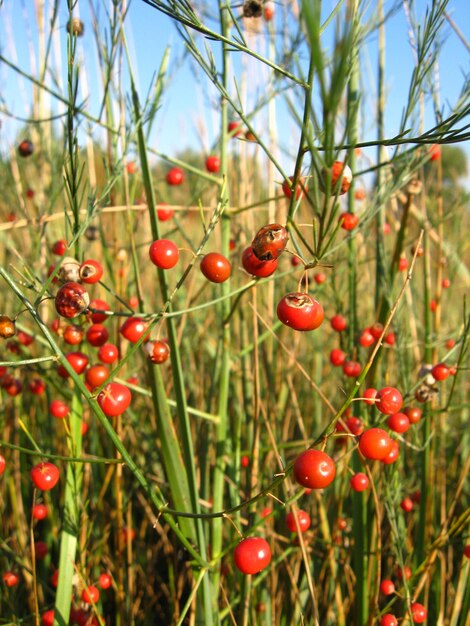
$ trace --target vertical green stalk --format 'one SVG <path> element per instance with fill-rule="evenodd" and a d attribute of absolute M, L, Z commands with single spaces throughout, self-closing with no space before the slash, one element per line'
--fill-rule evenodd
<path fill-rule="evenodd" d="M 220 330 L 220 340 L 222 344 L 220 370 L 218 405 L 218 412 L 219 422 L 216 429 L 216 462 L 214 470 L 213 495 L 214 511 L 222 510 L 225 481 L 225 459 L 227 428 L 227 412 L 229 392 L 230 357 L 230 326 L 227 320 L 230 312 L 230 298 L 225 298 L 220 305 L 219 313 L 222 326 Z M 228 157 L 227 148 L 228 108 L 226 99 L 221 98 L 221 120 L 220 171 L 223 179 L 227 182 L 228 166 Z M 213 558 L 218 558 L 222 550 L 223 536 L 223 518 L 215 518 L 212 522 L 212 534 L 211 541 Z M 230 220 L 222 214 L 221 231 L 222 254 L 227 256 L 229 252 L 230 230 Z M 227 45 L 222 43 L 222 82 L 224 89 L 229 90 L 229 62 Z M 220 23 L 222 36 L 227 37 L 229 30 L 229 16 L 223 2 L 219 6 Z M 220 560 L 216 566 L 212 579 L 212 585 L 214 589 L 219 589 L 220 571 Z M 226 184 L 221 187 L 220 202 L 222 206 L 227 206 L 229 193 Z M 221 296 L 227 296 L 230 292 L 230 279 L 221 284 Z M 214 613 L 218 614 L 218 607 L 214 596 Z"/>
<path fill-rule="evenodd" d="M 377 104 L 377 126 L 378 132 L 377 163 L 381 163 L 384 158 L 385 149 L 380 143 L 385 137 L 384 119 L 385 107 L 385 87 L 384 83 L 385 73 L 385 26 L 383 0 L 378 0 L 377 8 L 379 27 L 378 69 Z M 381 300 L 384 296 L 385 286 L 385 257 L 384 234 L 383 230 L 385 221 L 385 207 L 380 201 L 376 219 L 376 261 L 375 304 L 377 312 Z M 382 192 L 384 181 L 384 173 L 383 168 L 379 168 L 377 172 L 376 189 L 380 200 L 382 197 Z"/>
<path fill-rule="evenodd" d="M 59 566 L 60 574 L 55 603 L 54 626 L 64 626 L 69 623 L 77 542 L 78 538 L 81 501 L 81 488 L 83 472 L 83 464 L 68 463 L 67 467 L 60 547 Z M 67 46 L 68 54 L 68 93 L 69 99 L 67 113 L 67 135 L 68 163 L 65 169 L 66 187 L 74 219 L 73 226 L 73 234 L 77 235 L 80 229 L 80 204 L 79 191 L 80 179 L 78 146 L 74 122 L 78 89 L 78 72 L 74 62 L 76 53 L 77 37 L 73 32 L 72 23 L 72 14 L 75 2 L 68 0 L 69 16 L 69 30 Z M 70 433 L 68 441 L 68 448 L 70 456 L 79 456 L 81 452 L 82 440 L 82 403 L 79 390 L 75 386 L 72 404 L 72 410 L 70 416 Z M 79 236 L 75 244 L 75 252 L 78 259 L 80 252 Z"/>
<path fill-rule="evenodd" d="M 428 521 L 430 513 L 429 509 L 431 505 L 429 495 L 428 486 L 430 483 L 431 457 L 430 438 L 432 426 L 427 404 L 423 404 L 423 416 L 422 443 L 425 444 L 420 454 L 420 465 L 421 469 L 420 484 L 421 497 L 420 501 L 418 527 L 416 550 L 416 562 L 421 563 L 425 556 L 425 549 Z M 430 267 L 429 240 L 426 228 L 423 234 L 424 259 L 423 276 L 424 308 L 424 363 L 431 363 L 432 357 L 432 319 L 430 309 L 430 298 L 431 290 Z M 424 192 L 421 199 L 421 206 L 423 213 L 423 220 L 426 221 L 426 213 Z"/>
<path fill-rule="evenodd" d="M 60 573 L 55 604 L 55 613 L 54 626 L 64 626 L 69 623 L 75 560 L 79 530 L 83 468 L 83 463 L 68 463 L 66 473 L 65 498 L 62 518 L 63 522 L 60 545 L 59 568 Z M 69 454 L 73 457 L 79 457 L 81 453 L 82 435 L 81 436 L 83 406 L 79 391 L 75 388 L 72 403 L 72 409 L 70 415 Z"/>
<path fill-rule="evenodd" d="M 354 549 L 353 558 L 356 581 L 355 608 L 355 622 L 357 626 L 364 626 L 367 622 L 367 599 L 369 595 L 366 576 L 367 566 L 366 554 L 367 550 L 365 538 L 367 534 L 367 502 L 362 494 L 354 494 L 353 501 L 353 515 Z M 347 95 L 347 117 L 348 139 L 349 145 L 354 146 L 358 140 L 359 75 L 359 63 L 357 46 L 353 47 L 352 68 Z M 348 246 L 348 277 L 349 311 L 348 348 L 349 355 L 353 353 L 357 329 L 356 258 L 357 254 L 354 237 L 349 237 Z M 353 30 L 357 30 L 357 0 L 348 0 L 347 14 Z M 348 194 L 349 213 L 354 213 L 355 208 L 354 183 L 353 179 Z M 355 167 L 355 153 L 353 147 L 348 154 L 348 162 L 353 172 Z M 357 457 L 354 463 L 359 464 Z"/>

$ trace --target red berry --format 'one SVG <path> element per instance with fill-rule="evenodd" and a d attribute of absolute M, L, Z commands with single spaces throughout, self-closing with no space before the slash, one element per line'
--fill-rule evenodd
<path fill-rule="evenodd" d="M 295 479 L 299 484 L 305 487 L 315 489 L 323 489 L 332 483 L 335 477 L 336 469 L 333 459 L 324 452 L 317 450 L 311 449 L 303 452 L 299 455 L 295 461 L 293 470 Z"/>
<path fill-rule="evenodd" d="M 99 387 L 108 379 L 109 375 L 109 370 L 104 365 L 98 364 L 92 366 L 86 371 L 85 375 L 85 379 L 89 386 L 93 390 Z"/>
<path fill-rule="evenodd" d="M 60 474 L 59 469 L 53 463 L 47 462 L 41 462 L 32 468 L 30 474 L 33 482 L 36 488 L 43 491 L 47 491 L 53 488 L 58 482 Z"/>
<path fill-rule="evenodd" d="M 407 497 L 401 501 L 400 506 L 404 512 L 410 512 L 413 508 L 413 502 L 411 498 Z"/>
<path fill-rule="evenodd" d="M 21 380 L 9 374 L 4 376 L 1 382 L 1 386 L 9 396 L 15 397 L 22 393 L 23 386 Z"/>
<path fill-rule="evenodd" d="M 451 283 L 450 279 L 446 278 L 442 280 L 442 288 L 444 289 L 448 289 L 450 287 Z"/>
<path fill-rule="evenodd" d="M 16 586 L 19 582 L 20 579 L 18 575 L 14 572 L 10 571 L 6 571 L 3 575 L 3 580 L 7 587 L 11 587 Z"/>
<path fill-rule="evenodd" d="M 150 341 L 143 346 L 147 353 L 150 360 L 155 364 L 160 364 L 166 362 L 170 355 L 170 350 L 167 343 L 164 341 Z"/>
<path fill-rule="evenodd" d="M 467 544 L 464 548 L 463 552 L 465 557 L 470 558 L 470 544 Z"/>
<path fill-rule="evenodd" d="M 341 332 L 347 329 L 347 321 L 342 315 L 338 314 L 336 315 L 335 315 L 331 318 L 330 322 L 332 329 L 338 332 Z"/>
<path fill-rule="evenodd" d="M 53 400 L 49 406 L 49 413 L 54 417 L 58 419 L 63 419 L 69 414 L 70 410 L 68 405 L 62 400 Z"/>
<path fill-rule="evenodd" d="M 35 395 L 41 395 L 45 392 L 46 388 L 46 384 L 43 379 L 35 378 L 29 382 L 28 387 L 31 393 Z"/>
<path fill-rule="evenodd" d="M 365 458 L 375 460 L 380 460 L 384 459 L 391 449 L 392 441 L 387 432 L 379 428 L 372 428 L 365 431 L 362 435 L 359 442 L 359 449 Z"/>
<path fill-rule="evenodd" d="M 453 339 L 448 339 L 446 342 L 446 348 L 451 349 L 456 345 L 456 341 Z"/>
<path fill-rule="evenodd" d="M 374 344 L 376 340 L 372 334 L 369 329 L 366 329 L 361 332 L 361 334 L 359 338 L 359 343 L 362 347 L 366 348 L 369 347 Z"/>
<path fill-rule="evenodd" d="M 233 137 L 237 137 L 241 135 L 242 134 L 241 123 L 236 121 L 232 121 L 228 123 L 227 132 Z"/>
<path fill-rule="evenodd" d="M 390 429 L 391 430 L 398 433 L 404 433 L 409 429 L 410 425 L 410 421 L 407 415 L 403 413 L 396 413 L 391 415 L 390 415 L 387 421 L 387 424 Z"/>
<path fill-rule="evenodd" d="M 253 276 L 260 278 L 268 277 L 276 271 L 278 264 L 277 259 L 274 259 L 266 261 L 262 261 L 255 255 L 251 246 L 244 250 L 242 257 L 242 264 L 245 270 L 246 271 Z"/>
<path fill-rule="evenodd" d="M 240 460 L 240 463 L 243 468 L 245 468 L 249 467 L 250 461 L 250 459 L 248 455 L 243 455 Z"/>
<path fill-rule="evenodd" d="M 322 272 L 318 272 L 314 274 L 314 279 L 317 284 L 322 284 L 324 283 L 326 279 L 326 275 Z"/>
<path fill-rule="evenodd" d="M 345 212 L 340 215 L 339 222 L 342 229 L 349 231 L 351 231 L 356 228 L 359 223 L 359 218 L 356 214 Z"/>
<path fill-rule="evenodd" d="M 100 361 L 107 364 L 111 364 L 115 362 L 119 357 L 119 353 L 118 349 L 115 345 L 110 343 L 105 343 L 107 344 L 102 345 L 98 351 L 98 357 Z"/>
<path fill-rule="evenodd" d="M 425 607 L 419 603 L 415 602 L 410 605 L 411 615 L 413 623 L 418 624 L 425 622 L 427 618 L 427 611 Z"/>
<path fill-rule="evenodd" d="M 403 409 L 403 413 L 408 417 L 410 424 L 414 424 L 419 422 L 421 418 L 422 414 L 422 410 L 420 408 L 416 407 L 407 407 Z"/>
<path fill-rule="evenodd" d="M 35 556 L 36 560 L 37 560 L 41 561 L 45 559 L 48 553 L 48 547 L 46 543 L 42 541 L 36 541 L 34 544 Z"/>
<path fill-rule="evenodd" d="M 126 339 L 132 343 L 136 343 L 138 341 L 146 334 L 148 326 L 147 322 L 137 317 L 130 317 L 121 325 L 120 330 L 121 335 Z"/>
<path fill-rule="evenodd" d="M 442 381 L 448 378 L 450 374 L 450 370 L 448 366 L 444 363 L 439 363 L 432 368 L 431 373 L 435 380 L 438 381 Z"/>
<path fill-rule="evenodd" d="M 374 388 L 369 388 L 364 391 L 363 396 L 365 403 L 371 406 L 375 404 L 375 399 L 377 395 L 377 390 Z"/>
<path fill-rule="evenodd" d="M 408 268 L 408 262 L 406 258 L 407 257 L 401 256 L 398 262 L 398 270 L 401 271 L 406 271 Z"/>
<path fill-rule="evenodd" d="M 90 303 L 89 296 L 84 287 L 78 283 L 74 282 L 68 282 L 61 286 L 56 295 L 55 300 L 55 307 L 58 314 L 63 317 L 68 318 L 72 318 L 77 316 L 86 311 Z"/>
<path fill-rule="evenodd" d="M 51 609 L 42 614 L 41 618 L 41 622 L 42 626 L 53 626 L 54 620 L 54 611 L 55 610 Z"/>
<path fill-rule="evenodd" d="M 384 579 L 381 583 L 380 585 L 380 589 L 381 593 L 387 596 L 393 594 L 395 590 L 395 586 L 392 580 L 388 579 Z"/>
<path fill-rule="evenodd" d="M 86 333 L 86 338 L 89 344 L 95 347 L 99 347 L 105 344 L 109 337 L 109 334 L 106 328 L 101 324 L 92 324 L 88 329 Z"/>
<path fill-rule="evenodd" d="M 0 454 L 0 476 L 2 475 L 5 469 L 6 463 L 5 457 L 4 456 Z"/>
<path fill-rule="evenodd" d="M 21 157 L 29 157 L 34 151 L 34 147 L 33 143 L 29 140 L 24 140 L 19 144 L 18 149 L 18 151 Z"/>
<path fill-rule="evenodd" d="M 101 589 L 105 590 L 111 587 L 112 583 L 112 579 L 111 575 L 105 572 L 102 572 L 99 577 L 98 581 L 98 585 L 102 588 Z"/>
<path fill-rule="evenodd" d="M 168 172 L 166 176 L 166 181 L 168 185 L 174 186 L 178 186 L 182 184 L 184 180 L 184 174 L 183 170 L 177 167 L 172 167 Z"/>
<path fill-rule="evenodd" d="M 392 614 L 387 613 L 382 617 L 380 622 L 380 626 L 398 626 L 398 622 L 395 616 Z"/>
<path fill-rule="evenodd" d="M 103 275 L 103 269 L 102 265 L 98 262 L 94 260 L 85 260 L 80 266 L 79 272 L 80 278 L 83 282 L 88 284 L 92 284 L 96 283 L 100 281 Z"/>
<path fill-rule="evenodd" d="M 134 162 L 136 161 L 130 161 L 127 163 L 126 170 L 127 168 L 127 173 L 131 175 L 135 174 L 137 171 L 137 164 Z"/>
<path fill-rule="evenodd" d="M 412 576 L 412 572 L 410 567 L 405 565 L 403 569 L 399 566 L 396 567 L 396 575 L 398 579 L 402 581 L 404 576 L 406 580 L 409 580 Z"/>
<path fill-rule="evenodd" d="M 84 333 L 83 329 L 79 326 L 75 325 L 68 325 L 64 330 L 63 334 L 63 338 L 66 343 L 70 345 L 77 345 L 81 343 L 83 339 Z"/>
<path fill-rule="evenodd" d="M 352 173 L 350 168 L 341 161 L 335 161 L 331 167 L 330 182 L 330 192 L 342 195 L 348 191 L 352 180 Z M 322 178 L 320 182 L 323 191 L 325 191 L 328 177 L 328 172 L 324 168 Z"/>
<path fill-rule="evenodd" d="M 225 282 L 231 276 L 231 264 L 227 258 L 221 254 L 214 252 L 205 255 L 201 261 L 200 267 L 201 271 L 206 278 L 212 282 L 217 283 Z"/>
<path fill-rule="evenodd" d="M 396 344 L 396 336 L 394 332 L 390 332 L 386 334 L 384 338 L 384 343 L 391 346 Z"/>
<path fill-rule="evenodd" d="M 390 387 L 386 387 L 379 390 L 376 397 L 376 406 L 379 411 L 384 414 L 388 415 L 399 412 L 403 404 L 403 399 L 400 393 L 396 388 Z"/>
<path fill-rule="evenodd" d="M 44 504 L 40 504 L 33 505 L 32 514 L 33 518 L 37 520 L 42 520 L 46 518 L 48 513 L 47 506 Z"/>
<path fill-rule="evenodd" d="M 212 155 L 207 157 L 205 164 L 207 171 L 208 171 L 212 173 L 216 173 L 219 171 L 220 167 L 220 158 L 217 156 Z"/>
<path fill-rule="evenodd" d="M 345 424 L 347 432 L 348 430 L 352 434 L 356 436 L 361 435 L 364 430 L 363 423 L 361 419 L 356 417 L 351 416 L 346 419 Z"/>
<path fill-rule="evenodd" d="M 100 595 L 99 589 L 91 584 L 90 586 L 86 587 L 82 592 L 81 597 L 84 602 L 89 604 L 98 602 Z"/>
<path fill-rule="evenodd" d="M 277 315 L 280 321 L 286 325 L 296 330 L 303 331 L 308 331 L 313 330 L 319 327 L 323 321 L 324 317 L 324 313 L 321 304 L 307 293 L 297 292 L 286 294 L 279 302 L 277 308 Z"/>
<path fill-rule="evenodd" d="M 307 192 L 308 190 L 307 184 L 306 184 L 304 179 L 300 179 L 296 186 L 295 191 L 295 199 L 298 200 L 302 196 L 304 191 Z M 284 194 L 287 198 L 291 198 L 292 192 L 293 176 L 290 176 L 288 180 L 285 180 L 282 184 L 282 190 Z"/>
<path fill-rule="evenodd" d="M 252 249 L 257 258 L 263 261 L 277 259 L 283 252 L 289 240 L 289 236 L 286 228 L 280 224 L 276 223 L 266 225 L 259 230 L 252 241 Z"/>
<path fill-rule="evenodd" d="M 439 145 L 435 144 L 434 144 L 429 147 L 428 152 L 431 161 L 436 161 L 440 159 L 441 153 L 441 149 Z"/>
<path fill-rule="evenodd" d="M 339 366 L 343 365 L 346 359 L 346 353 L 344 352 L 340 349 L 333 349 L 330 353 L 330 360 L 331 364 L 335 366 Z"/>
<path fill-rule="evenodd" d="M 301 533 L 305 532 L 309 528 L 311 524 L 311 520 L 310 515 L 306 511 L 299 509 L 296 515 L 292 512 L 289 512 L 286 517 L 286 526 L 291 532 L 298 533 L 296 522 L 296 517 L 297 519 L 299 528 Z"/>
<path fill-rule="evenodd" d="M 130 390 L 125 386 L 119 383 L 112 382 L 107 384 L 98 396 L 97 401 L 106 416 L 113 417 L 123 414 L 129 406 L 132 398 Z"/>
<path fill-rule="evenodd" d="M 95 300 L 90 301 L 89 308 L 91 312 L 90 318 L 93 323 L 102 323 L 106 321 L 109 317 L 104 311 L 110 311 L 110 307 L 109 304 L 102 300 L 98 299 L 93 299 Z"/>
<path fill-rule="evenodd" d="M 269 545 L 266 540 L 260 537 L 249 537 L 241 541 L 236 547 L 233 555 L 235 564 L 238 570 L 244 574 L 257 574 L 268 566 L 271 560 L 271 550 Z"/>
<path fill-rule="evenodd" d="M 165 239 L 159 239 L 152 243 L 149 249 L 149 255 L 152 263 L 161 269 L 171 269 L 178 263 L 179 257 L 179 251 L 176 245 L 172 241 Z"/>
<path fill-rule="evenodd" d="M 383 331 L 383 326 L 382 324 L 377 322 L 368 329 L 375 339 L 378 340 L 380 337 Z"/>
<path fill-rule="evenodd" d="M 58 256 L 63 256 L 65 253 L 67 249 L 67 243 L 64 239 L 56 241 L 53 245 L 51 249 L 53 253 L 54 254 Z"/>
<path fill-rule="evenodd" d="M 264 18 L 267 22 L 271 21 L 274 16 L 275 11 L 275 7 L 274 3 L 269 0 L 265 2 L 264 1 L 263 10 L 263 14 Z"/>
<path fill-rule="evenodd" d="M 174 210 L 170 208 L 161 208 L 157 209 L 157 214 L 158 220 L 163 222 L 167 221 L 172 218 L 174 214 Z M 166 205 L 162 203 L 158 206 L 162 207 L 166 207 Z"/>
<path fill-rule="evenodd" d="M 358 492 L 362 492 L 366 490 L 369 486 L 369 479 L 366 474 L 362 473 L 358 473 L 351 477 L 350 482 L 351 487 L 354 491 Z"/>
<path fill-rule="evenodd" d="M 75 373 L 79 375 L 83 373 L 88 365 L 89 359 L 84 353 L 78 352 L 71 352 L 65 355 L 65 357 L 75 372 Z M 69 373 L 62 364 L 58 368 L 58 374 L 63 378 L 69 378 Z"/>
<path fill-rule="evenodd" d="M 351 377 L 357 377 L 360 375 L 362 368 L 360 363 L 355 361 L 350 360 L 345 362 L 343 365 L 343 372 L 346 376 Z"/>
<path fill-rule="evenodd" d="M 389 452 L 387 454 L 382 460 L 382 463 L 386 465 L 390 465 L 396 462 L 399 456 L 399 446 L 398 442 L 392 439 L 392 445 Z"/>

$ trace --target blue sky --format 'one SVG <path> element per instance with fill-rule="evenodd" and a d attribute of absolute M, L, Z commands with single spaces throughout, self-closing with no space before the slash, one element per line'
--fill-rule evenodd
<path fill-rule="evenodd" d="M 218 96 L 204 75 L 196 70 L 195 64 L 183 58 L 183 50 L 180 38 L 170 19 L 140 0 L 131 0 L 126 30 L 137 75 L 141 99 L 147 94 L 153 74 L 157 71 L 165 48 L 171 46 L 169 82 L 151 141 L 158 151 L 173 155 L 187 146 L 208 151 L 217 136 L 219 120 L 217 109 Z M 399 11 L 386 25 L 387 55 L 386 65 L 387 77 L 386 132 L 393 136 L 398 130 L 403 109 L 407 101 L 407 92 L 414 60 L 408 37 L 408 26 L 403 12 Z M 37 27 L 33 0 L 20 3 L 6 0 L 0 8 L 0 43 L 2 54 L 20 65 L 26 72 L 38 75 L 38 56 Z M 446 25 L 445 36 L 439 62 L 441 103 L 447 114 L 457 99 L 464 72 L 469 72 L 469 54 L 450 26 Z M 90 108 L 95 113 L 98 109 L 98 95 L 101 91 L 97 57 L 90 20 L 88 1 L 79 0 L 78 7 L 85 26 L 85 35 L 80 41 L 80 54 L 88 87 Z M 28 116 L 32 92 L 31 85 L 0 63 L 0 76 L 3 97 L 9 110 L 20 116 Z M 370 101 L 365 103 L 363 138 L 370 139 L 371 125 L 366 121 L 373 119 L 377 56 L 377 36 L 372 34 L 362 52 L 363 71 L 361 79 Z M 276 104 L 279 140 L 286 152 L 279 157 L 287 169 L 294 154 L 298 130 L 289 114 L 283 97 L 278 97 Z M 244 68 L 247 107 L 253 106 L 257 94 L 262 94 L 271 70 L 252 58 Z M 52 59 L 63 79 L 65 70 L 65 28 L 68 18 L 66 3 L 61 3 L 56 41 Z M 466 0 L 450 0 L 448 12 L 470 42 L 470 2 Z M 19 126 L 0 112 L 2 149 L 12 142 Z M 263 25 L 253 40 L 261 51 L 265 50 L 268 40 L 267 29 Z M 94 0 L 98 8 L 100 25 L 106 24 L 105 9 L 111 3 Z M 415 3 L 415 12 L 420 23 L 427 3 L 421 0 Z M 426 128 L 434 125 L 432 109 L 429 105 L 426 110 Z M 265 113 L 254 119 L 260 131 L 266 123 Z M 234 65 L 241 70 L 240 54 L 234 53 Z M 325 46 L 331 45 L 331 35 L 326 33 Z M 280 14 L 283 8 L 280 2 L 276 8 Z M 211 0 L 210 4 L 216 12 L 216 4 Z"/>

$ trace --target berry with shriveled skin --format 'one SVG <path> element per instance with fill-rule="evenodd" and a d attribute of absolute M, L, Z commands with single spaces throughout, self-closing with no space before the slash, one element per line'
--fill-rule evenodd
<path fill-rule="evenodd" d="M 262 261 L 266 261 L 278 258 L 284 250 L 289 240 L 289 236 L 285 227 L 280 224 L 276 223 L 266 225 L 259 230 L 252 241 L 252 249 L 257 258 Z"/>
<path fill-rule="evenodd" d="M 0 337 L 6 339 L 13 337 L 16 333 L 16 328 L 15 321 L 9 317 L 5 315 L 0 315 Z"/>
<path fill-rule="evenodd" d="M 55 300 L 55 306 L 57 313 L 61 316 L 69 319 L 77 316 L 86 311 L 90 303 L 90 299 L 88 294 L 83 286 L 76 282 L 68 282 L 61 286 L 56 295 Z"/>
<path fill-rule="evenodd" d="M 266 261 L 262 261 L 255 255 L 251 246 L 247 247 L 242 254 L 242 263 L 243 267 L 249 274 L 258 278 L 264 278 L 270 276 L 276 271 L 278 264 L 277 259 Z"/>

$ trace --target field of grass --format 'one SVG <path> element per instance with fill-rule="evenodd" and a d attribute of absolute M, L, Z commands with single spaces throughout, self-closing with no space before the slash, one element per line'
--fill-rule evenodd
<path fill-rule="evenodd" d="M 152 131 L 166 96 L 169 50 L 160 58 L 151 90 L 140 93 L 126 35 L 129 8 L 124 0 L 111 2 L 106 18 L 83 25 L 99 53 L 102 88 L 98 115 L 81 101 L 81 86 L 86 77 L 78 60 L 82 36 L 78 0 L 37 2 L 33 6 L 49 18 L 38 22 L 30 43 L 40 41 L 41 53 L 34 76 L 2 48 L 0 64 L 35 87 L 30 111 L 12 111 L 1 102 L 2 125 L 21 124 L 15 145 L 0 147 L 0 267 L 2 298 L 0 316 L 0 624 L 144 626 L 165 625 L 362 626 L 468 626 L 470 613 L 469 398 L 469 200 L 466 156 L 459 144 L 469 140 L 470 85 L 464 77 L 460 97 L 444 116 L 436 79 L 443 34 L 458 32 L 468 56 L 469 44 L 449 17 L 450 1 L 436 0 L 424 8 L 378 0 L 373 11 L 360 0 L 339 1 L 329 13 L 319 0 L 297 3 L 191 4 L 183 0 L 144 0 L 174 23 L 200 79 L 219 93 L 219 135 L 209 154 L 185 148 L 164 156 L 153 146 Z M 393 137 L 385 136 L 386 28 L 390 14 L 405 11 L 416 61 L 400 128 Z M 370 36 L 379 39 L 373 140 L 363 139 L 365 108 L 361 50 Z M 295 154 L 280 156 L 274 101 L 283 95 L 300 137 Z M 254 110 L 245 107 L 246 63 L 269 74 L 269 83 Z M 64 77 L 54 76 L 53 40 L 58 30 L 68 46 Z M 64 109 L 57 115 L 48 110 L 49 98 Z M 266 112 L 267 127 L 255 123 L 260 110 Z M 423 116 L 434 103 L 435 120 Z M 261 33 L 267 54 L 256 43 Z"/>

